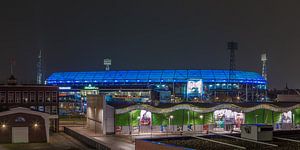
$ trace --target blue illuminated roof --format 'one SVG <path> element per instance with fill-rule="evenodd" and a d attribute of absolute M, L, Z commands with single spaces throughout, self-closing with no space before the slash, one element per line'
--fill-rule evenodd
<path fill-rule="evenodd" d="M 186 82 L 191 79 L 201 79 L 205 82 L 227 82 L 246 83 L 250 83 L 265 84 L 266 82 L 262 76 L 257 73 L 253 72 L 238 71 L 234 71 L 229 82 L 229 70 L 130 70 L 128 71 L 108 71 L 86 72 L 58 72 L 54 73 L 46 80 L 47 84 L 79 84 L 84 83 L 88 84 L 93 83 L 144 83 L 178 82 Z"/>

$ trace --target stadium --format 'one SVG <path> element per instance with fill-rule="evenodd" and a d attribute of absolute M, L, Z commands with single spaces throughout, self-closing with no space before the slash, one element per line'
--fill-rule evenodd
<path fill-rule="evenodd" d="M 89 95 L 98 95 L 102 101 L 108 104 L 107 109 L 103 107 L 101 112 L 105 111 L 110 118 L 109 127 L 112 127 L 109 133 L 120 134 L 136 134 L 165 133 L 181 131 L 202 131 L 206 130 L 221 131 L 239 130 L 239 127 L 243 124 L 268 124 L 273 125 L 275 130 L 288 130 L 299 126 L 300 106 L 298 103 L 279 103 L 270 101 L 267 97 L 267 81 L 259 74 L 254 72 L 219 70 L 132 70 L 130 71 L 109 71 L 87 72 L 60 72 L 54 73 L 46 80 L 46 84 L 59 86 L 60 91 L 59 95 L 60 99 L 60 115 L 68 114 L 76 112 L 81 113 L 85 113 L 92 117 L 98 115 L 90 115 L 95 111 L 97 106 L 90 106 L 86 104 Z M 87 124 L 98 124 L 89 119 Z M 100 123 L 105 126 L 106 123 Z"/>
<path fill-rule="evenodd" d="M 188 101 L 207 102 L 219 102 L 262 101 L 267 101 L 266 96 L 267 82 L 260 74 L 253 72 L 221 70 L 131 70 L 129 71 L 108 71 L 86 72 L 58 72 L 54 73 L 46 80 L 46 84 L 51 85 L 55 85 L 60 87 L 60 91 L 61 113 L 65 111 L 72 111 L 81 112 L 85 111 L 86 99 L 86 95 L 91 94 L 97 94 L 106 95 L 107 101 L 152 102 L 159 102 L 163 103 Z"/>

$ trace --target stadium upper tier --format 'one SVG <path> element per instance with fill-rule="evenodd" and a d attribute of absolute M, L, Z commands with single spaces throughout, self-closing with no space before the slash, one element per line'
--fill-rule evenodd
<path fill-rule="evenodd" d="M 266 80 L 259 74 L 255 72 L 237 71 L 233 71 L 229 80 L 229 70 L 130 70 L 128 71 L 108 71 L 86 72 L 57 72 L 52 74 L 46 81 L 47 84 L 99 84 L 112 83 L 116 84 L 129 83 L 171 83 L 169 82 L 185 83 L 189 80 L 193 80 L 202 79 L 203 82 L 218 83 L 243 83 L 262 84 L 266 84 Z"/>

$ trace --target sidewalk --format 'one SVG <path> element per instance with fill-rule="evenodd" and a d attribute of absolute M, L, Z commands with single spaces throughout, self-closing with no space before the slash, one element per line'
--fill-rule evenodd
<path fill-rule="evenodd" d="M 79 133 L 83 135 L 94 139 L 98 142 L 109 147 L 113 150 L 134 150 L 135 148 L 135 147 L 134 143 L 130 141 L 130 139 L 120 137 L 113 135 L 107 135 L 95 134 L 95 132 L 87 130 L 86 128 L 82 127 L 67 127 L 70 129 Z"/>

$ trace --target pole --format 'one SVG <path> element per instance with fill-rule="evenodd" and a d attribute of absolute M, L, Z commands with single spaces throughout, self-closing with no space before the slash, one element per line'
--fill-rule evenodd
<path fill-rule="evenodd" d="M 188 125 L 190 125 L 190 114 L 188 109 Z"/>
<path fill-rule="evenodd" d="M 175 85 L 174 84 L 175 84 L 173 79 L 173 100 L 174 102 L 175 100 Z"/>
<path fill-rule="evenodd" d="M 171 123 L 171 118 L 169 116 L 169 132 L 171 129 L 171 125 L 170 127 Z"/>
<path fill-rule="evenodd" d="M 194 110 L 193 113 L 193 129 L 194 127 L 193 131 L 195 131 L 195 121 Z"/>
<path fill-rule="evenodd" d="M 248 100 L 248 84 L 246 84 L 246 103 Z"/>

